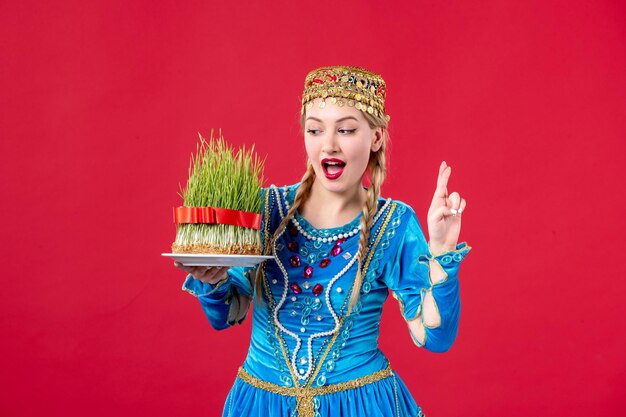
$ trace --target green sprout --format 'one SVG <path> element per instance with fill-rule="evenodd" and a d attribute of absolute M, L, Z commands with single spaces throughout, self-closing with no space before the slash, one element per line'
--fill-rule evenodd
<path fill-rule="evenodd" d="M 225 141 L 220 130 L 219 137 L 214 139 L 212 128 L 210 140 L 206 141 L 199 132 L 200 141 L 197 146 L 196 153 L 191 155 L 189 170 L 189 177 L 186 187 L 179 192 L 185 206 L 225 208 L 257 213 L 261 212 L 262 201 L 260 194 L 263 181 L 263 171 L 265 160 L 260 159 L 254 150 L 254 144 L 247 150 L 245 146 L 236 150 Z M 175 243 L 171 246 L 174 253 L 215 253 L 260 254 L 260 242 L 259 231 L 239 226 L 216 224 L 178 224 Z"/>

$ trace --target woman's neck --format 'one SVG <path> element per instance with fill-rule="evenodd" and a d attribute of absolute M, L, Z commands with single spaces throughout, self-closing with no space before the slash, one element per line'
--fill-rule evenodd
<path fill-rule="evenodd" d="M 362 210 L 367 197 L 367 192 L 361 185 L 342 193 L 333 192 L 324 188 L 318 181 L 314 181 L 309 196 L 299 209 L 300 214 L 315 228 L 330 228 L 342 226 L 353 220 Z"/>

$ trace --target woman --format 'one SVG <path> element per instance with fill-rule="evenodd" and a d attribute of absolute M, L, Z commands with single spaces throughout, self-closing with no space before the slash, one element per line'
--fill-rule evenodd
<path fill-rule="evenodd" d="M 177 266 L 190 273 L 182 287 L 197 297 L 214 329 L 223 329 L 244 319 L 252 297 L 254 301 L 251 343 L 248 355 L 227 398 L 223 416 L 276 416 L 422 416 L 422 411 L 378 347 L 379 320 L 389 289 L 398 301 L 412 338 L 416 345 L 438 353 L 448 350 L 456 337 L 460 308 L 458 273 L 459 264 L 471 248 L 464 243 L 457 244 L 465 201 L 457 192 L 447 194 L 447 184 L 452 168 L 442 162 L 433 199 L 428 214 L 429 243 L 425 238 L 414 211 L 402 202 L 380 197 L 380 189 L 385 177 L 385 149 L 388 138 L 385 108 L 385 82 L 379 75 L 358 67 L 335 66 L 318 68 L 307 75 L 303 94 L 301 118 L 308 161 L 307 170 L 299 183 L 279 189 L 273 186 L 263 191 L 264 206 L 262 237 L 264 252 L 275 257 L 258 268 L 217 268 Z M 363 187 L 365 173 L 372 179 L 368 188 Z"/>

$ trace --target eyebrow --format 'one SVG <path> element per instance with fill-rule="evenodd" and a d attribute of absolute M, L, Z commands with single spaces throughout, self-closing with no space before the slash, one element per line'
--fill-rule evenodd
<path fill-rule="evenodd" d="M 349 119 L 352 119 L 358 122 L 358 120 L 353 116 L 349 116 L 336 120 L 336 123 Z M 308 119 L 314 120 L 320 122 L 322 122 L 323 121 L 319 119 L 311 116 L 306 119 L 306 120 L 310 120 Z"/>

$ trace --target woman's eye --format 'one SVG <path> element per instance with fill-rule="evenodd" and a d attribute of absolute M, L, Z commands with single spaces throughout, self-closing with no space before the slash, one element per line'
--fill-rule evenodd
<path fill-rule="evenodd" d="M 318 132 L 320 131 L 316 129 L 307 129 L 307 133 L 313 134 L 314 135 Z"/>
<path fill-rule="evenodd" d="M 357 130 L 355 129 L 340 129 L 339 131 L 340 133 L 351 134 L 355 132 Z"/>

